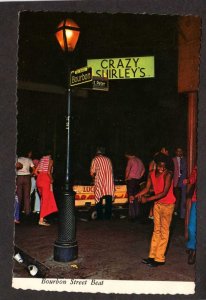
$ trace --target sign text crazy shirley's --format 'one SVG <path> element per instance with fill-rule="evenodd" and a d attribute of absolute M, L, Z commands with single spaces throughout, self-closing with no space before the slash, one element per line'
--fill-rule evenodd
<path fill-rule="evenodd" d="M 143 57 L 136 57 L 114 58 L 92 59 L 87 59 L 87 66 L 92 68 L 92 76 L 108 77 L 108 79 L 123 79 L 146 78 L 151 78 L 155 77 L 154 56 L 147 56 Z"/>

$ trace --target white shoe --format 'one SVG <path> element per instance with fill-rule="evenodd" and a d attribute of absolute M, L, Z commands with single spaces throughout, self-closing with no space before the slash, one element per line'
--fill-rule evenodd
<path fill-rule="evenodd" d="M 38 268 L 34 265 L 29 265 L 28 268 L 29 272 L 31 276 L 35 276 L 37 273 L 38 272 Z"/>
<path fill-rule="evenodd" d="M 17 252 L 14 256 L 14 259 L 19 263 L 23 263 L 23 260 L 20 254 L 18 253 Z"/>
<path fill-rule="evenodd" d="M 127 216 L 121 215 L 120 214 L 120 219 L 125 219 L 126 217 Z"/>

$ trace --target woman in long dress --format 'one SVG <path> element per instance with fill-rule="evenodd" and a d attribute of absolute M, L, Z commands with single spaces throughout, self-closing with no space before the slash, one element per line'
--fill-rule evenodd
<path fill-rule="evenodd" d="M 36 169 L 35 172 L 37 176 L 36 185 L 38 189 L 40 196 L 41 200 L 39 225 L 48 226 L 51 224 L 48 224 L 44 218 L 50 214 L 58 211 L 52 188 L 53 180 L 52 174 L 53 164 L 53 160 L 51 159 L 51 155 L 47 155 L 43 156 L 40 160 Z"/>

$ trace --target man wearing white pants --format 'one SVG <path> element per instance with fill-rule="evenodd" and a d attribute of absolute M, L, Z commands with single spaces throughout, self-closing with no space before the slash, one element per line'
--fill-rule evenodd
<path fill-rule="evenodd" d="M 34 192 L 34 206 L 33 213 L 39 213 L 40 211 L 40 199 L 36 185 L 36 180 L 34 176 L 32 176 L 31 179 L 31 189 L 30 194 L 31 196 Z"/>

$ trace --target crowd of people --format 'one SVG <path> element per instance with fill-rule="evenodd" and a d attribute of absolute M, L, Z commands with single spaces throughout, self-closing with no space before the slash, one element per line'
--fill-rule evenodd
<path fill-rule="evenodd" d="M 171 157 L 167 148 L 163 146 L 159 152 L 155 154 L 149 166 L 148 176 L 145 188 L 140 189 L 140 184 L 145 172 L 145 167 L 141 159 L 136 156 L 134 152 L 130 151 L 126 151 L 127 164 L 125 174 L 125 179 L 127 186 L 127 190 L 129 206 L 129 220 L 134 221 L 140 216 L 140 204 L 152 203 L 149 215 L 154 221 L 154 228 L 148 258 L 143 259 L 142 262 L 150 267 L 156 267 L 165 264 L 165 255 L 168 243 L 171 223 L 173 216 L 178 216 L 182 219 L 186 219 L 188 231 L 186 235 L 187 242 L 188 264 L 195 264 L 196 236 L 196 203 L 197 199 L 196 194 L 197 172 L 196 165 L 191 175 L 187 179 L 187 165 L 182 148 L 175 148 L 175 157 Z M 114 182 L 112 164 L 111 160 L 105 155 L 105 148 L 99 147 L 91 164 L 90 173 L 94 180 L 94 188 L 95 198 L 97 205 L 97 219 L 111 219 L 112 201 L 114 197 Z M 186 201 L 186 185 L 189 183 L 195 187 L 192 198 Z M 103 199 L 105 202 L 105 217 L 103 214 Z"/>
<path fill-rule="evenodd" d="M 170 231 L 170 226 L 173 216 L 184 219 L 188 229 L 186 233 L 188 260 L 189 264 L 195 264 L 196 248 L 196 204 L 197 198 L 196 194 L 197 172 L 196 165 L 187 179 L 187 163 L 182 148 L 175 148 L 175 157 L 171 157 L 167 148 L 163 146 L 157 154 L 156 152 L 149 165 L 147 170 L 140 158 L 136 156 L 134 152 L 130 150 L 125 152 L 125 157 L 127 161 L 125 172 L 125 181 L 127 186 L 128 204 L 128 219 L 133 222 L 139 219 L 141 212 L 141 208 L 147 203 L 151 204 L 148 217 L 153 219 L 154 226 L 148 258 L 142 260 L 143 263 L 150 267 L 156 267 L 165 264 L 165 255 L 168 243 Z M 14 222 L 18 224 L 21 222 L 21 215 L 29 216 L 31 212 L 31 194 L 34 194 L 34 201 L 33 212 L 38 213 L 39 217 L 38 225 L 43 226 L 48 226 L 50 225 L 46 219 L 47 216 L 58 211 L 53 191 L 53 162 L 50 151 L 46 151 L 40 159 L 33 159 L 31 150 L 17 157 L 16 164 L 16 188 L 14 218 Z M 105 147 L 98 147 L 95 156 L 91 161 L 90 174 L 93 180 L 97 214 L 97 220 L 110 220 L 112 217 L 112 205 L 114 198 L 115 188 L 112 163 L 110 158 L 106 156 Z M 188 200 L 186 190 L 187 184 L 191 184 L 194 188 L 193 195 Z M 141 187 L 146 171 L 148 171 L 147 181 L 143 189 Z"/>
<path fill-rule="evenodd" d="M 32 159 L 32 151 L 28 151 L 17 158 L 16 165 L 16 193 L 15 198 L 14 221 L 16 224 L 20 224 L 22 212 L 27 217 L 29 217 L 31 213 L 31 196 L 34 192 L 34 204 L 33 213 L 39 214 L 39 219 L 38 224 L 42 226 L 48 226 L 50 225 L 45 218 L 50 214 L 58 211 L 52 188 L 53 180 L 52 176 L 53 168 L 53 161 L 51 157 L 50 150 L 38 160 L 36 159 Z"/>

